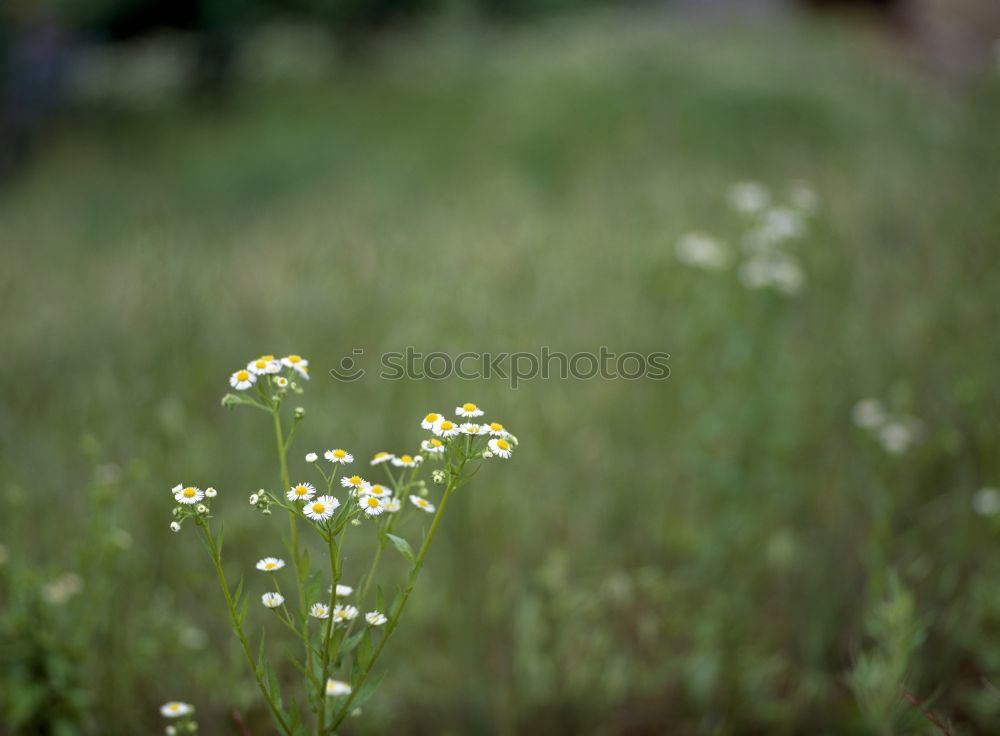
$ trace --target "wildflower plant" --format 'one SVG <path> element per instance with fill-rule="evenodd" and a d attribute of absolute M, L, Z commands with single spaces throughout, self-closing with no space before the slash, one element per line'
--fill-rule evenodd
<path fill-rule="evenodd" d="M 384 474 L 378 483 L 363 477 L 352 452 L 340 446 L 304 455 L 305 466 L 315 475 L 314 482 L 291 478 L 288 455 L 299 425 L 307 415 L 301 406 L 288 410 L 289 397 L 301 394 L 308 376 L 308 361 L 295 354 L 279 358 L 266 354 L 231 375 L 229 384 L 236 390 L 221 399 L 225 407 L 247 406 L 269 415 L 273 426 L 280 487 L 260 489 L 249 496 L 250 505 L 265 516 L 282 516 L 288 521 L 284 543 L 289 565 L 269 548 L 257 561 L 247 561 L 268 584 L 257 608 L 242 579 L 234 588 L 227 579 L 222 566 L 223 525 L 216 522 L 212 505 L 218 492 L 182 483 L 173 487 L 173 531 L 192 524 L 203 540 L 214 565 L 233 629 L 279 733 L 289 736 L 331 734 L 372 695 L 382 676 L 372 672 L 406 607 L 450 497 L 477 473 L 482 463 L 510 459 L 518 440 L 498 422 L 480 424 L 484 411 L 472 402 L 455 407 L 454 420 L 433 411 L 414 423 L 425 435 L 412 454 L 378 451 L 369 462 L 370 471 Z M 252 646 L 250 630 L 262 616 L 272 616 L 302 643 L 294 652 L 284 651 L 302 677 L 302 689 L 286 700 L 262 630 L 256 646 Z M 356 588 L 344 581 L 343 551 L 348 534 L 373 535 L 377 542 L 366 572 L 359 579 Z M 377 581 L 382 554 L 389 545 L 411 565 L 405 581 L 390 601 Z M 410 517 L 426 528 L 416 550 L 401 532 Z M 323 561 L 313 565 L 305 534 L 323 543 Z M 293 580 L 285 593 L 280 584 L 290 573 Z M 428 473 L 431 485 L 423 477 L 429 464 L 437 466 Z"/>

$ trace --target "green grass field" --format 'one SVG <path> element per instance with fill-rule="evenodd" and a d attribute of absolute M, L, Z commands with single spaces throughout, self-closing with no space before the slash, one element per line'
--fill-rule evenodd
<path fill-rule="evenodd" d="M 249 567 L 280 533 L 245 504 L 250 491 L 278 485 L 267 422 L 219 405 L 229 374 L 260 352 L 300 352 L 313 362 L 291 475 L 306 478 L 305 451 L 343 445 L 365 459 L 377 450 L 415 447 L 422 414 L 473 399 L 521 438 L 516 460 L 456 497 L 407 615 L 381 666 L 388 676 L 346 733 L 485 734 L 931 733 L 932 725 L 900 695 L 904 687 L 962 733 L 995 733 L 1000 721 L 1000 524 L 972 511 L 975 490 L 1000 484 L 998 445 L 1000 84 L 993 78 L 953 88 L 908 66 L 890 42 L 862 29 L 797 25 L 722 28 L 679 23 L 665 16 L 600 16 L 500 34 L 447 31 L 397 42 L 361 69 L 341 68 L 322 86 L 247 89 L 218 111 L 80 112 L 51 135 L 34 163 L 0 200 L 3 397 L 0 413 L 0 534 L 10 557 L 0 569 L 0 698 L 13 733 L 158 733 L 160 702 L 176 698 L 197 704 L 204 734 L 237 733 L 228 714 L 240 708 L 256 734 L 269 732 L 203 550 L 190 533 L 170 534 L 170 486 L 183 481 L 219 487 L 232 576 Z M 531 380 L 512 391 L 503 381 L 335 381 L 325 373 L 358 346 L 367 358 L 410 345 L 425 351 L 610 350 L 671 353 L 669 381 Z M 823 204 L 797 251 L 807 278 L 797 297 L 743 288 L 732 267 L 715 273 L 679 264 L 673 247 L 681 233 L 702 229 L 734 244 L 741 226 L 725 200 L 731 184 L 749 178 L 781 192 L 792 180 L 808 180 Z M 874 395 L 923 420 L 923 442 L 893 457 L 850 421 L 855 401 Z M 84 590 L 61 606 L 38 600 L 38 586 L 68 571 L 81 575 Z"/>

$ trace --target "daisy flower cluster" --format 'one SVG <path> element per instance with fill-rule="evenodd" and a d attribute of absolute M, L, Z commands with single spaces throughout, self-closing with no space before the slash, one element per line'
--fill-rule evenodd
<path fill-rule="evenodd" d="M 851 414 L 853 423 L 858 427 L 871 433 L 887 453 L 894 455 L 904 454 L 912 445 L 920 441 L 924 434 L 924 426 L 920 420 L 910 415 L 889 411 L 883 402 L 874 398 L 866 398 L 857 402 L 852 408 Z"/>
<path fill-rule="evenodd" d="M 739 235 L 740 252 L 736 253 L 721 241 L 702 232 L 692 232 L 682 235 L 676 243 L 676 256 L 685 265 L 712 270 L 722 270 L 738 259 L 737 277 L 744 286 L 753 290 L 769 288 L 788 296 L 794 296 L 800 292 L 805 282 L 805 274 L 798 259 L 789 246 L 807 236 L 810 218 L 819 211 L 819 199 L 814 190 L 805 182 L 793 182 L 788 189 L 785 202 L 777 203 L 771 191 L 759 182 L 747 181 L 733 185 L 727 195 L 728 204 L 741 216 L 743 232 Z"/>
<path fill-rule="evenodd" d="M 335 732 L 345 717 L 361 704 L 356 699 L 405 607 L 444 509 L 454 491 L 469 481 L 485 460 L 511 458 L 518 441 L 501 423 L 484 419 L 485 413 L 476 403 L 459 404 L 450 415 L 431 411 L 416 422 L 426 433 L 414 450 L 403 452 L 380 451 L 358 463 L 354 450 L 337 444 L 303 454 L 305 467 L 316 476 L 308 480 L 294 477 L 288 451 L 306 411 L 299 407 L 290 412 L 282 404 L 289 392 L 303 393 L 302 382 L 308 378 L 308 361 L 297 355 L 263 355 L 232 374 L 229 385 L 236 390 L 222 400 L 226 407 L 245 405 L 270 413 L 275 435 L 280 486 L 260 489 L 250 495 L 250 505 L 266 516 L 282 511 L 288 523 L 282 555 L 268 553 L 251 563 L 259 574 L 233 588 L 227 579 L 221 555 L 221 538 L 213 529 L 211 502 L 218 495 L 214 489 L 179 483 L 170 490 L 175 503 L 171 528 L 177 532 L 187 520 L 195 524 L 212 558 L 233 627 L 279 733 L 289 736 L 300 732 L 304 719 L 314 719 L 317 733 Z M 303 643 L 298 656 L 283 646 L 282 650 L 304 676 L 305 697 L 283 698 L 278 691 L 263 641 L 251 646 L 245 624 L 251 598 L 258 597 L 261 607 Z M 410 565 L 406 584 L 391 602 L 384 598 L 381 585 L 376 584 L 382 551 L 394 548 Z M 357 587 L 343 583 L 345 566 L 358 564 L 356 555 L 344 553 L 351 529 L 363 527 L 377 542 L 366 573 L 357 569 Z M 317 534 L 326 547 L 318 570 L 302 540 L 301 534 Z M 176 719 L 177 733 L 193 709 L 184 703 L 165 704 L 163 714 Z M 404 537 L 407 519 L 425 527 L 418 550 Z M 292 714 L 283 703 L 301 702 L 303 712 Z M 350 680 L 336 679 L 341 668 L 350 673 Z M 267 583 L 254 594 L 249 591 L 261 580 Z M 325 579 L 329 584 L 324 595 L 318 581 Z M 433 463 L 428 480 L 424 479 L 426 465 Z"/>

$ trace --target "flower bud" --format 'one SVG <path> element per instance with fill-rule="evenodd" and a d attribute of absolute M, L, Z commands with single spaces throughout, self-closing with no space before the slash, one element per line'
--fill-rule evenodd
<path fill-rule="evenodd" d="M 361 521 L 359 519 L 355 518 L 350 521 L 352 526 L 359 526 L 361 525 Z"/>
<path fill-rule="evenodd" d="M 249 502 L 251 505 L 256 506 L 259 502 L 260 499 L 258 494 L 255 493 L 250 495 Z"/>
<path fill-rule="evenodd" d="M 295 408 L 294 413 L 294 417 L 296 420 L 300 420 L 305 417 L 306 412 L 303 407 L 300 406 Z"/>
<path fill-rule="evenodd" d="M 205 496 L 208 498 L 213 498 L 217 496 L 217 490 L 211 487 L 210 487 L 205 490 Z"/>
<path fill-rule="evenodd" d="M 207 506 L 203 504 L 198 504 L 196 507 L 196 513 L 203 515 L 207 514 L 209 510 Z"/>
<path fill-rule="evenodd" d="M 170 530 L 175 533 L 180 531 L 181 527 L 181 525 L 177 522 L 175 521 L 170 523 Z"/>
<path fill-rule="evenodd" d="M 432 479 L 434 483 L 439 485 L 445 483 L 446 475 L 444 471 L 439 469 L 437 469 L 432 472 Z"/>

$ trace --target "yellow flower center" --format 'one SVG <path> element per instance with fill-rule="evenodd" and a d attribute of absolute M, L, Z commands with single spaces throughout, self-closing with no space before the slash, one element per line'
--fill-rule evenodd
<path fill-rule="evenodd" d="M 289 363 L 290 362 L 294 364 L 297 363 L 301 361 L 301 357 L 299 355 L 293 354 L 288 356 Z"/>
<path fill-rule="evenodd" d="M 272 562 L 268 562 L 264 564 L 267 569 L 273 569 L 277 566 L 276 563 Z"/>
<path fill-rule="evenodd" d="M 509 443 L 503 439 L 499 439 L 495 442 L 497 447 L 502 450 L 508 450 L 510 447 Z"/>
<path fill-rule="evenodd" d="M 418 504 L 416 505 L 423 507 L 427 505 L 428 503 L 425 499 L 421 498 L 418 498 L 416 503 Z"/>
<path fill-rule="evenodd" d="M 262 370 L 267 367 L 268 361 L 261 359 L 255 362 L 255 366 L 257 369 Z"/>
<path fill-rule="evenodd" d="M 378 484 L 374 484 L 376 485 L 371 486 L 371 489 L 372 493 L 380 494 L 384 490 L 382 486 Z"/>
<path fill-rule="evenodd" d="M 490 424 L 490 427 L 492 431 L 502 431 L 503 429 L 503 425 L 499 423 L 494 422 Z"/>
<path fill-rule="evenodd" d="M 264 361 L 270 361 L 274 359 L 274 355 L 267 354 L 269 355 L 264 355 L 259 358 L 259 360 Z"/>
<path fill-rule="evenodd" d="M 169 712 L 176 712 L 180 710 L 181 709 L 179 705 L 177 704 L 172 704 L 168 705 L 168 707 Z"/>
<path fill-rule="evenodd" d="M 471 412 L 477 410 L 477 405 L 473 403 L 464 403 L 462 409 L 467 412 Z"/>
<path fill-rule="evenodd" d="M 378 506 L 381 504 L 377 498 L 370 496 L 366 502 L 368 506 L 373 508 Z"/>
<path fill-rule="evenodd" d="M 342 450 L 338 449 L 337 449 L 332 452 L 333 456 L 339 459 L 346 457 L 346 452 Z"/>
<path fill-rule="evenodd" d="M 303 495 L 308 495 L 309 490 L 306 486 L 302 485 L 298 485 L 294 488 L 294 492 L 298 495 L 302 496 Z"/>
<path fill-rule="evenodd" d="M 425 421 L 430 422 L 435 422 L 439 419 L 439 415 L 436 413 L 430 413 L 425 416 Z"/>
<path fill-rule="evenodd" d="M 385 451 L 379 451 L 374 457 L 374 459 L 379 459 L 387 457 L 391 454 Z"/>
<path fill-rule="evenodd" d="M 317 502 L 312 505 L 312 509 L 314 513 L 321 514 L 325 512 L 326 508 L 325 504 Z"/>
<path fill-rule="evenodd" d="M 196 492 L 195 488 L 191 487 L 186 487 L 188 488 L 183 489 L 182 493 L 184 497 L 189 498 L 196 496 Z"/>
<path fill-rule="evenodd" d="M 410 455 L 404 455 L 399 459 L 404 463 L 411 463 L 413 459 Z"/>
<path fill-rule="evenodd" d="M 450 430 L 456 426 L 451 421 L 445 420 L 440 425 L 440 429 L 445 431 Z"/>
<path fill-rule="evenodd" d="M 241 370 L 237 372 L 236 377 L 238 381 L 245 381 L 249 379 L 249 372 L 245 370 Z"/>
<path fill-rule="evenodd" d="M 349 483 L 353 485 L 359 485 L 363 482 L 361 477 L 356 475 L 353 476 L 349 478 Z"/>
<path fill-rule="evenodd" d="M 430 444 L 435 447 L 439 447 L 443 445 L 443 443 L 439 440 L 435 438 L 430 439 Z"/>

